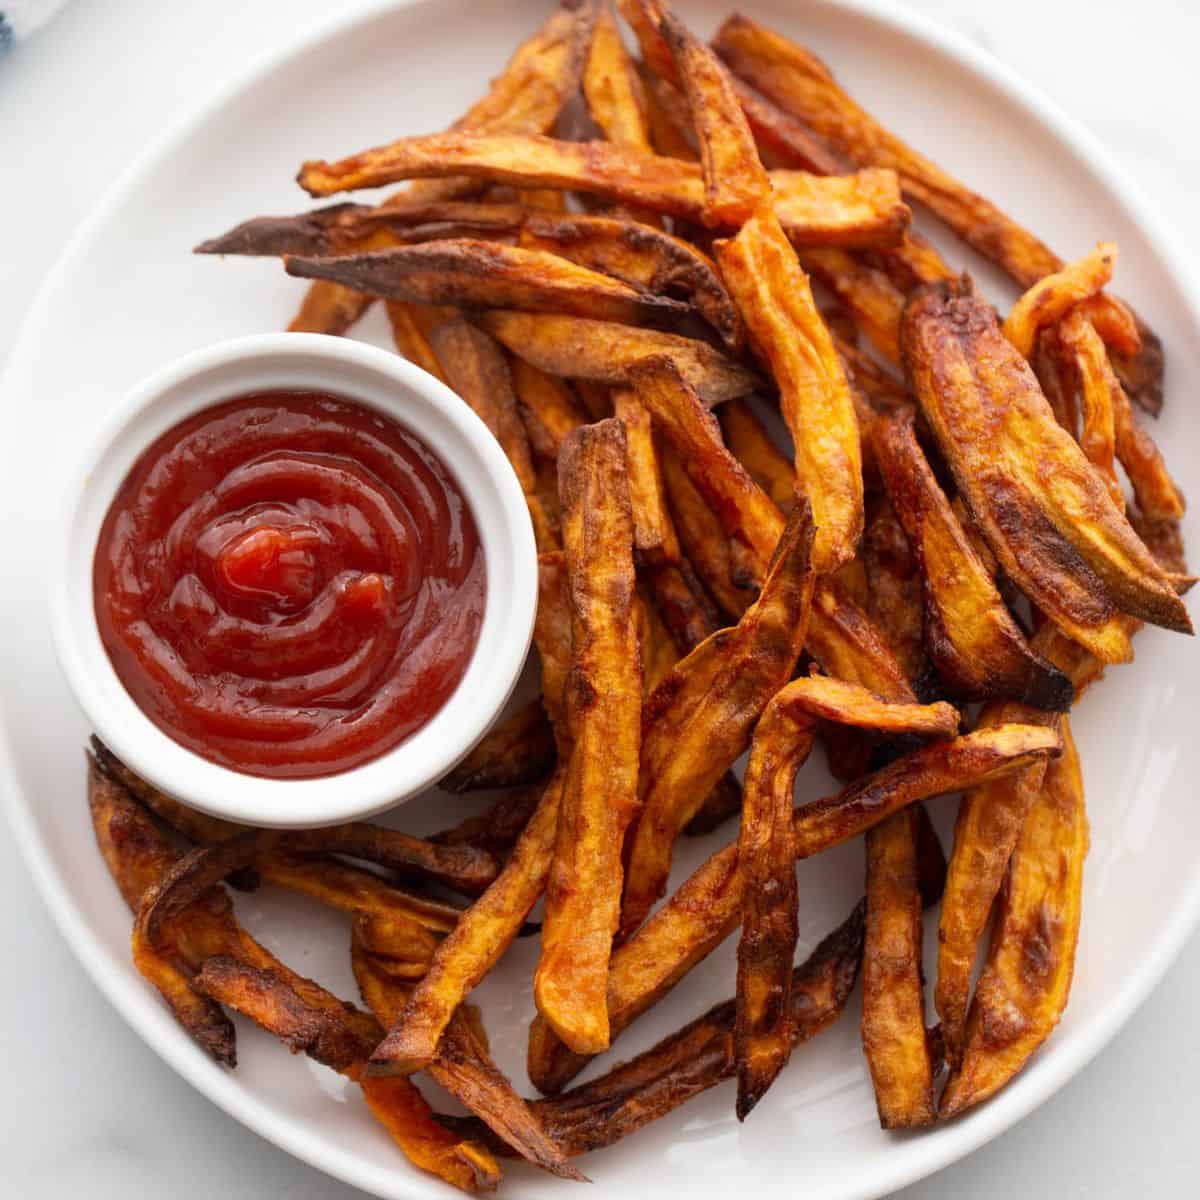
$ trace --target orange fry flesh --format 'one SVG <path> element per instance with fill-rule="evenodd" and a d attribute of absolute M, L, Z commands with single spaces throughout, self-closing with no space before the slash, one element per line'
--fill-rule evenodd
<path fill-rule="evenodd" d="M 795 474 L 791 463 L 780 449 L 748 402 L 740 399 L 726 402 L 717 411 L 725 443 L 755 481 L 770 497 L 781 511 L 786 514 L 795 502 Z"/>
<path fill-rule="evenodd" d="M 513 386 L 532 448 L 542 457 L 556 463 L 559 451 L 567 436 L 587 419 L 578 399 L 564 380 L 544 372 L 515 355 L 510 362 L 510 369 Z"/>
<path fill-rule="evenodd" d="M 559 460 L 565 558 L 572 615 L 573 657 L 567 688 L 566 724 L 573 742 L 560 804 L 554 855 L 547 883 L 541 957 L 533 983 L 537 1008 L 564 1041 L 581 1053 L 598 1053 L 608 1046 L 608 1026 L 605 996 L 609 957 L 620 911 L 624 836 L 637 808 L 641 712 L 642 668 L 634 610 L 633 524 L 626 475 L 624 430 L 618 418 L 583 427 L 568 438 Z"/>
<path fill-rule="evenodd" d="M 615 415 L 624 425 L 627 448 L 628 482 L 634 525 L 634 543 L 639 563 L 657 566 L 669 565 L 678 566 L 681 560 L 681 550 L 667 504 L 665 489 L 651 418 L 634 389 L 614 388 L 612 394 Z"/>
<path fill-rule="evenodd" d="M 583 90 L 591 116 L 608 140 L 619 146 L 646 154 L 653 153 L 650 137 L 647 103 L 641 80 L 625 47 L 611 11 L 604 6 L 597 16 L 589 55 L 582 79 Z"/>

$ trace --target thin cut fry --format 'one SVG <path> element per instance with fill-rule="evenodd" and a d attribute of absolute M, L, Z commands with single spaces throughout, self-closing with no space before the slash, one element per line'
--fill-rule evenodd
<path fill-rule="evenodd" d="M 758 485 L 785 515 L 795 503 L 795 474 L 791 463 L 770 435 L 748 401 L 738 399 L 726 402 L 717 410 L 725 443 Z"/>
<path fill-rule="evenodd" d="M 867 613 L 878 625 L 911 684 L 920 681 L 928 669 L 923 632 L 923 583 L 918 565 L 905 533 L 888 498 L 886 494 L 874 497 L 868 507 L 860 554 L 867 580 Z"/>
<path fill-rule="evenodd" d="M 568 384 L 563 380 L 540 370 L 515 355 L 510 364 L 511 378 L 532 448 L 539 455 L 556 463 L 563 441 L 573 430 L 586 421 L 586 415 Z"/>
<path fill-rule="evenodd" d="M 647 103 L 641 80 L 629 56 L 610 10 L 604 6 L 597 16 L 589 55 L 582 79 L 583 90 L 591 116 L 609 141 L 625 148 L 643 153 L 654 153 L 650 139 Z"/>
<path fill-rule="evenodd" d="M 523 706 L 489 732 L 484 738 L 438 785 L 445 790 L 458 793 L 481 789 L 518 787 L 535 783 L 549 773 L 555 761 L 555 745 L 553 731 L 539 697 Z"/>
<path fill-rule="evenodd" d="M 1088 844 L 1088 828 L 1079 762 L 1067 718 L 1062 719 L 1063 756 L 1046 767 L 1043 785 L 1028 814 L 1010 864 L 991 945 L 968 1016 L 962 1066 L 951 1076 L 941 1100 L 939 1116 L 953 1117 L 997 1092 L 1022 1066 L 1051 1032 L 1066 1006 L 1071 985 L 1079 927 L 1083 864 Z"/>
<path fill-rule="evenodd" d="M 863 525 L 862 463 L 858 425 L 845 375 L 826 328 L 814 304 L 809 283 L 772 212 L 762 208 L 732 240 L 720 243 L 716 250 L 726 283 L 736 300 L 759 351 L 765 356 L 779 386 L 782 411 L 795 445 L 797 479 L 812 505 L 816 532 L 813 563 L 819 573 L 830 572 L 852 557 Z"/>
<path fill-rule="evenodd" d="M 573 659 L 568 680 L 566 722 L 573 743 L 560 803 L 554 855 L 547 882 L 541 956 L 533 985 L 538 1009 L 565 1042 L 581 1053 L 599 1053 L 609 1044 L 605 992 L 609 957 L 621 906 L 622 850 L 626 831 L 639 806 L 638 777 L 642 696 L 642 668 L 634 610 L 633 526 L 625 468 L 625 438 L 622 423 L 615 418 L 579 429 L 569 437 L 558 460 L 565 554 L 572 615 Z"/>
<path fill-rule="evenodd" d="M 832 247 L 807 249 L 800 254 L 801 265 L 833 292 L 874 348 L 890 363 L 900 365 L 899 327 L 905 298 L 884 273 L 862 262 L 847 251 Z"/>
<path fill-rule="evenodd" d="M 614 388 L 612 394 L 615 415 L 624 426 L 627 450 L 628 484 L 634 523 L 634 543 L 639 563 L 654 566 L 678 566 L 681 560 L 681 550 L 667 504 L 664 484 L 650 416 L 632 388 Z"/>
<path fill-rule="evenodd" d="M 467 844 L 476 846 L 500 858 L 507 857 L 536 808 L 541 791 L 539 786 L 515 789 L 502 795 L 484 812 L 464 819 L 454 826 L 432 836 L 432 841 L 453 845 Z"/>

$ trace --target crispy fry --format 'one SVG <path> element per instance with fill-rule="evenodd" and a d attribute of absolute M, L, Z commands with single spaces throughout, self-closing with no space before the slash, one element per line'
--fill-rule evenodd
<path fill-rule="evenodd" d="M 628 483 L 634 526 L 634 543 L 639 563 L 655 566 L 680 565 L 681 553 L 677 535 L 667 507 L 665 491 L 650 415 L 641 402 L 636 391 L 630 388 L 614 388 L 612 394 L 615 415 L 624 426 L 627 449 Z"/>
<path fill-rule="evenodd" d="M 627 323 L 676 321 L 690 311 L 681 302 L 635 289 L 620 281 L 544 251 L 467 238 L 455 238 L 362 254 L 317 258 L 290 256 L 284 260 L 289 275 L 328 279 L 376 295 L 413 303 L 458 305 L 580 315 Z"/>
<path fill-rule="evenodd" d="M 860 555 L 867 579 L 867 613 L 879 627 L 911 684 L 923 679 L 927 667 L 923 630 L 923 610 L 922 581 L 919 568 L 903 529 L 885 493 L 875 497 L 868 507 Z"/>
<path fill-rule="evenodd" d="M 405 138 L 337 162 L 314 161 L 303 164 L 297 180 L 315 198 L 407 179 L 440 178 L 457 173 L 489 182 L 576 189 L 686 220 L 699 220 L 704 212 L 705 188 L 700 169 L 676 159 L 640 154 L 603 142 L 572 143 L 539 136 L 456 132 Z M 787 235 L 801 245 L 886 246 L 897 243 L 909 223 L 911 213 L 900 198 L 896 175 L 889 170 L 867 169 L 851 175 L 822 177 L 799 171 L 781 170 L 770 173 L 774 210 Z"/>
<path fill-rule="evenodd" d="M 510 364 L 513 385 L 532 447 L 540 456 L 556 461 L 563 442 L 569 433 L 586 421 L 586 415 L 567 383 L 563 380 L 540 370 L 519 357 L 514 356 Z"/>
<path fill-rule="evenodd" d="M 1115 243 L 1100 243 L 1093 252 L 1033 284 L 1016 302 L 1002 325 L 1002 332 L 1026 359 L 1032 357 L 1037 337 L 1041 329 L 1056 322 L 1082 301 L 1099 294 L 1112 278 L 1117 250 Z"/>
<path fill-rule="evenodd" d="M 1079 928 L 1083 864 L 1088 844 L 1088 828 L 1079 762 L 1067 718 L 1061 720 L 1064 753 L 1046 768 L 1043 783 L 1026 818 L 1010 864 L 991 945 L 968 1016 L 962 1065 L 952 1075 L 941 1099 L 939 1116 L 953 1117 L 997 1092 L 1020 1068 L 1057 1024 L 1068 1000 Z"/>
<path fill-rule="evenodd" d="M 834 570 L 852 556 L 862 528 L 863 510 L 862 464 L 858 426 L 846 378 L 826 328 L 814 304 L 809 283 L 771 211 L 762 208 L 735 238 L 718 244 L 717 254 L 726 282 L 737 301 L 754 341 L 768 362 L 780 389 L 782 413 L 795 445 L 797 478 L 812 505 L 816 532 L 813 566 L 820 574 Z"/>
<path fill-rule="evenodd" d="M 861 394 L 873 411 L 886 411 L 911 402 L 904 386 L 865 353 L 834 335 L 834 345 L 852 391 Z M 862 407 L 856 403 L 856 411 L 859 416 L 860 425 L 864 424 Z"/>
<path fill-rule="evenodd" d="M 856 325 L 880 354 L 890 363 L 900 364 L 899 326 L 905 298 L 884 273 L 862 262 L 847 251 L 832 247 L 806 249 L 799 255 L 802 267 L 827 286 L 851 315 Z"/>
<path fill-rule="evenodd" d="M 555 761 L 554 736 L 542 703 L 539 697 L 523 706 L 489 732 L 484 738 L 438 785 L 443 789 L 458 793 L 480 789 L 517 787 L 534 783 L 548 774 Z"/>
<path fill-rule="evenodd" d="M 823 175 L 837 175 L 845 173 L 845 164 L 803 124 L 764 97 L 736 76 L 728 75 L 729 79 L 764 162 L 767 166 L 800 169 Z"/>
<path fill-rule="evenodd" d="M 792 674 L 804 642 L 814 579 L 809 563 L 812 518 L 805 504 L 793 509 L 758 598 L 735 628 L 719 631 L 681 661 L 647 701 L 644 714 L 639 792 L 642 810 L 630 836 L 620 931 L 625 938 L 637 928 L 666 887 L 675 839 L 719 780 L 749 744 L 753 725 L 774 693 Z"/>
<path fill-rule="evenodd" d="M 970 246 L 1009 274 L 1021 287 L 1028 288 L 1062 268 L 1064 262 L 1033 235 L 987 199 L 974 192 L 883 127 L 840 87 L 826 66 L 806 49 L 744 16 L 733 15 L 724 22 L 714 39 L 714 47 L 732 72 L 824 139 L 836 152 L 858 166 L 890 167 L 898 173 L 906 196 L 926 206 Z M 1138 375 L 1137 401 L 1156 415 L 1162 402 L 1162 346 L 1154 337 L 1150 353 L 1135 356 L 1131 379 Z M 1121 302 L 1105 297 L 1103 304 L 1118 307 Z"/>
<path fill-rule="evenodd" d="M 1162 571 L 1125 520 L 1073 438 L 1058 425 L 1027 364 L 1000 334 L 993 311 L 965 286 L 936 285 L 920 292 L 907 308 L 901 333 L 906 363 L 923 412 L 973 516 L 1006 574 L 1059 626 L 1107 662 L 1125 661 L 1130 655 L 1129 641 L 1116 619 L 1120 611 L 1186 633 L 1192 629 L 1187 612 Z"/>
<path fill-rule="evenodd" d="M 686 557 L 682 557 L 679 565 L 651 568 L 644 571 L 656 610 L 669 630 L 678 650 L 682 653 L 688 652 L 714 632 L 720 623 L 716 606 L 703 587 Z M 665 485 L 666 468 L 660 456 L 659 460 Z"/>
<path fill-rule="evenodd" d="M 998 696 L 1022 700 L 1038 707 L 1062 711 L 1069 707 L 1074 693 L 1068 678 L 1032 651 L 992 582 L 992 574 L 972 548 L 915 437 L 912 412 L 900 411 L 877 421 L 871 437 L 876 459 L 896 512 L 916 556 L 924 583 L 925 645 L 943 681 L 956 694 L 970 700 Z"/>
<path fill-rule="evenodd" d="M 709 406 L 753 391 L 759 381 L 753 372 L 699 340 L 668 333 L 576 317 L 492 310 L 481 315 L 480 324 L 515 354 L 550 374 L 614 384 L 627 384 L 631 365 L 653 355 L 670 355 L 686 379 Z"/>
<path fill-rule="evenodd" d="M 785 515 L 795 503 L 795 474 L 791 463 L 775 443 L 747 400 L 735 399 L 725 403 L 717 410 L 725 443 L 758 485 L 774 502 Z"/>
<path fill-rule="evenodd" d="M 862 1041 L 875 1092 L 881 1127 L 889 1129 L 929 1125 L 937 1118 L 933 1084 L 935 1071 L 925 1024 L 921 957 L 922 929 L 916 846 L 918 808 L 911 805 L 868 831 L 866 838 L 867 913 L 863 965 Z"/>
<path fill-rule="evenodd" d="M 451 845 L 466 844 L 476 846 L 500 858 L 507 856 L 536 808 L 541 791 L 539 785 L 513 790 L 502 795 L 484 812 L 464 819 L 454 826 L 432 836 L 433 841 Z"/>
<path fill-rule="evenodd" d="M 610 10 L 604 6 L 597 16 L 589 56 L 583 75 L 583 90 L 591 116 L 608 140 L 619 146 L 644 153 L 653 153 L 650 138 L 647 104 L 642 83 L 629 56 Z"/>
<path fill-rule="evenodd" d="M 419 306 L 396 300 L 388 300 L 385 307 L 395 346 L 399 353 L 444 383 L 446 380 L 428 337 L 428 333 L 418 313 Z"/>
<path fill-rule="evenodd" d="M 539 556 L 539 591 L 533 639 L 538 650 L 542 671 L 543 703 L 560 746 L 567 735 L 564 707 L 565 689 L 572 658 L 571 616 L 567 588 L 567 572 L 562 552 Z"/>
<path fill-rule="evenodd" d="M 1059 751 L 1059 738 L 1053 730 L 1025 725 L 1010 725 L 925 745 L 831 797 L 797 808 L 793 815 L 793 837 L 797 857 L 808 857 L 856 836 L 914 801 L 965 788 L 1016 771 Z M 737 866 L 737 846 L 733 843 L 710 857 L 626 943 L 613 952 L 608 991 L 610 1031 L 613 1038 L 666 994 L 736 928 L 745 894 L 745 882 Z M 531 1079 L 542 1092 L 559 1092 L 589 1061 L 569 1051 L 544 1024 L 536 1020 L 531 1028 L 528 1066 Z"/>
<path fill-rule="evenodd" d="M 1139 508 L 1146 518 L 1155 521 L 1178 521 L 1182 519 L 1186 506 L 1184 496 L 1172 477 L 1154 440 L 1140 425 L 1135 415 L 1124 387 L 1110 383 L 1110 395 L 1113 413 L 1115 446 L 1116 454 L 1130 481 Z"/>
<path fill-rule="evenodd" d="M 409 1074 L 427 1065 L 435 1056 L 440 1038 L 457 1007 L 501 957 L 544 890 L 552 857 L 564 776 L 561 768 L 546 786 L 539 805 L 514 848 L 512 857 L 492 886 L 463 915 L 453 932 L 443 941 L 425 977 L 418 984 L 403 1013 L 371 1056 L 371 1071 L 375 1074 Z"/>
<path fill-rule="evenodd" d="M 563 788 L 553 860 L 547 882 L 541 956 L 533 985 L 538 1009 L 565 1042 L 581 1053 L 599 1053 L 608 1043 L 605 991 L 608 962 L 621 905 L 622 851 L 626 830 L 637 810 L 642 686 L 642 668 L 634 610 L 633 524 L 626 477 L 624 428 L 619 420 L 612 418 L 570 434 L 559 460 L 565 556 L 572 616 L 573 659 L 567 687 L 567 725 L 573 743 Z"/>
<path fill-rule="evenodd" d="M 695 37 L 671 11 L 662 13 L 660 28 L 669 46 L 688 99 L 692 122 L 699 145 L 705 192 L 701 218 L 709 227 L 740 226 L 771 194 L 772 184 L 759 158 L 753 138 L 725 68 L 707 46 Z"/>
<path fill-rule="evenodd" d="M 321 281 L 309 288 L 299 310 L 287 328 L 293 332 L 308 332 L 341 335 L 345 333 L 362 317 L 373 302 L 375 298 L 329 281 Z"/>

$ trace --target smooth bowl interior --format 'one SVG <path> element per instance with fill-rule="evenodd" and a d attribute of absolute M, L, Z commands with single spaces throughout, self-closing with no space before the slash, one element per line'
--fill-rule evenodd
<path fill-rule="evenodd" d="M 220 817 L 261 826 L 310 827 L 371 815 L 423 791 L 444 775 L 479 741 L 501 711 L 518 679 L 529 645 L 536 602 L 536 552 L 526 505 L 508 462 L 484 423 L 440 381 L 398 356 L 367 345 L 322 335 L 278 333 L 236 339 L 188 354 L 133 389 L 111 415 L 80 467 L 77 486 L 68 501 L 58 569 L 50 584 L 56 652 L 76 698 L 100 737 L 140 774 L 185 802 Z M 119 486 L 145 447 L 185 418 L 220 401 L 262 390 L 319 390 L 370 406 L 392 417 L 429 446 L 456 479 L 476 519 L 486 563 L 488 592 L 476 650 L 456 691 L 426 725 L 379 758 L 337 775 L 303 780 L 265 779 L 240 773 L 206 760 L 173 740 L 147 717 L 123 687 L 101 642 L 93 604 L 92 561 L 102 522 Z"/>

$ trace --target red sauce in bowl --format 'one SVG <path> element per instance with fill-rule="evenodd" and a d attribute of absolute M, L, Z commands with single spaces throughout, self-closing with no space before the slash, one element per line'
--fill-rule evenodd
<path fill-rule="evenodd" d="M 473 516 L 453 477 L 427 447 L 393 420 L 356 403 L 321 393 L 273 392 L 243 396 L 208 409 L 171 428 L 142 454 L 121 486 L 103 522 L 93 565 L 94 601 L 100 635 L 117 674 L 139 707 L 174 740 L 215 762 L 258 777 L 307 778 L 335 774 L 378 757 L 427 723 L 459 685 L 477 643 L 486 594 L 484 558 Z"/>

